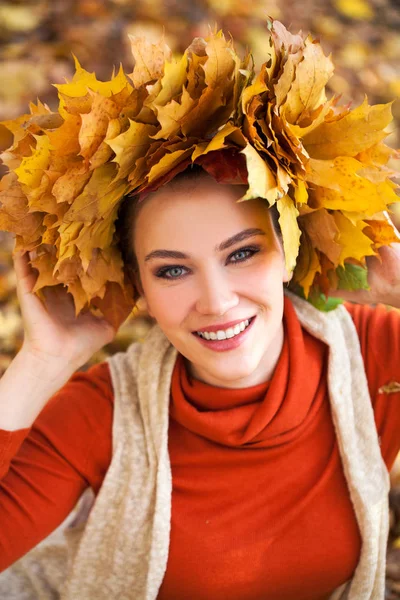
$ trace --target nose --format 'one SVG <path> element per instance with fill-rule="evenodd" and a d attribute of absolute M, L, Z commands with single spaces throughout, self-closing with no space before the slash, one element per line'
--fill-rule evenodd
<path fill-rule="evenodd" d="M 199 279 L 199 289 L 196 304 L 196 309 L 199 313 L 207 315 L 216 315 L 220 316 L 226 313 L 237 305 L 239 301 L 237 293 L 232 289 L 232 285 L 228 278 L 223 276 L 217 268 L 216 270 L 210 270 Z"/>

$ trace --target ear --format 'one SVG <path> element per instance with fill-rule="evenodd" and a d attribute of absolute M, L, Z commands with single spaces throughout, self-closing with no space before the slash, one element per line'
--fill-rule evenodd
<path fill-rule="evenodd" d="M 137 302 L 137 306 L 140 312 L 145 312 L 150 315 L 149 316 L 153 317 L 153 315 L 149 307 L 146 299 L 144 295 L 141 295 Z"/>
<path fill-rule="evenodd" d="M 284 262 L 283 269 L 283 280 L 282 278 L 283 283 L 287 283 L 290 282 L 293 276 L 293 271 L 292 271 L 289 273 L 285 264 Z"/>
<path fill-rule="evenodd" d="M 137 302 L 137 306 L 140 311 L 146 312 L 152 317 L 153 317 L 152 313 L 148 304 L 143 288 L 140 277 L 136 272 L 133 277 L 133 282 L 136 289 L 139 293 L 140 296 Z"/>

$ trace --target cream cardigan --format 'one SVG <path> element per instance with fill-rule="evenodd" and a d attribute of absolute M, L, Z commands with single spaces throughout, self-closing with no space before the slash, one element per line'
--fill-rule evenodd
<path fill-rule="evenodd" d="M 169 403 L 171 377 L 177 353 L 158 327 L 154 325 L 143 344 L 132 344 L 127 351 L 108 358 L 114 391 L 113 450 L 112 460 L 99 493 L 93 504 L 84 498 L 78 511 L 48 538 L 0 576 L 0 597 L 9 600 L 47 600 L 59 598 L 63 600 L 155 600 L 166 570 L 170 531 L 172 482 L 168 448 Z M 351 317 L 342 305 L 330 313 L 321 313 L 303 300 L 290 295 L 302 327 L 329 345 L 328 384 L 333 420 L 344 470 L 362 539 L 361 556 L 353 577 L 332 594 L 330 600 L 384 600 L 386 551 L 388 531 L 388 505 L 389 475 L 381 455 L 358 337 Z"/>

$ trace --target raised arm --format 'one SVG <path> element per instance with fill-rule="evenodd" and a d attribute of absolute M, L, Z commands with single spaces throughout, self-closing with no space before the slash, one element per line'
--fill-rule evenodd
<path fill-rule="evenodd" d="M 62 287 L 50 288 L 46 294 L 46 305 L 32 293 L 37 277 L 36 271 L 30 266 L 28 254 L 14 256 L 14 261 L 17 278 L 17 292 L 21 310 L 24 328 L 24 341 L 20 351 L 0 380 L 0 429 L 13 430 L 30 427 L 51 396 L 66 383 L 73 373 L 87 361 L 95 352 L 114 338 L 116 332 L 105 319 L 99 319 L 90 313 L 82 314 L 76 319 L 72 298 Z"/>
<path fill-rule="evenodd" d="M 0 571 L 4 570 L 48 535 L 67 517 L 86 488 L 91 487 L 96 494 L 99 490 L 110 463 L 111 455 L 113 405 L 113 393 L 108 365 L 104 363 L 91 367 L 87 372 L 75 374 L 47 403 L 30 428 L 8 431 L 0 428 Z M 29 398 L 29 389 L 25 393 Z"/>
<path fill-rule="evenodd" d="M 116 331 L 106 322 L 86 313 L 76 319 L 70 296 L 62 289 L 53 289 L 45 296 L 45 304 L 31 292 L 37 277 L 26 255 L 16 257 L 17 289 L 23 319 L 25 335 L 22 348 L 0 380 L 0 570 L 3 570 L 37 544 L 62 522 L 73 508 L 85 488 L 89 486 L 99 489 L 111 456 L 112 390 L 107 364 L 97 365 L 85 373 L 74 373 L 97 350 L 113 338 Z"/>

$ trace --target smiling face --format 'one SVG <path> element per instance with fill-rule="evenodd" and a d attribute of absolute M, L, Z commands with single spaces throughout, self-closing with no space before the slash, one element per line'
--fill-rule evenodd
<path fill-rule="evenodd" d="M 289 281 L 285 269 L 283 252 L 264 201 L 259 199 L 239 203 L 235 202 L 244 194 L 244 187 L 218 184 L 211 176 L 204 175 L 192 181 L 180 180 L 164 186 L 145 200 L 136 218 L 133 235 L 143 294 L 149 311 L 172 344 L 188 360 L 190 372 L 195 378 L 215 386 L 230 388 L 248 387 L 269 380 L 281 352 L 283 341 L 283 282 Z"/>

